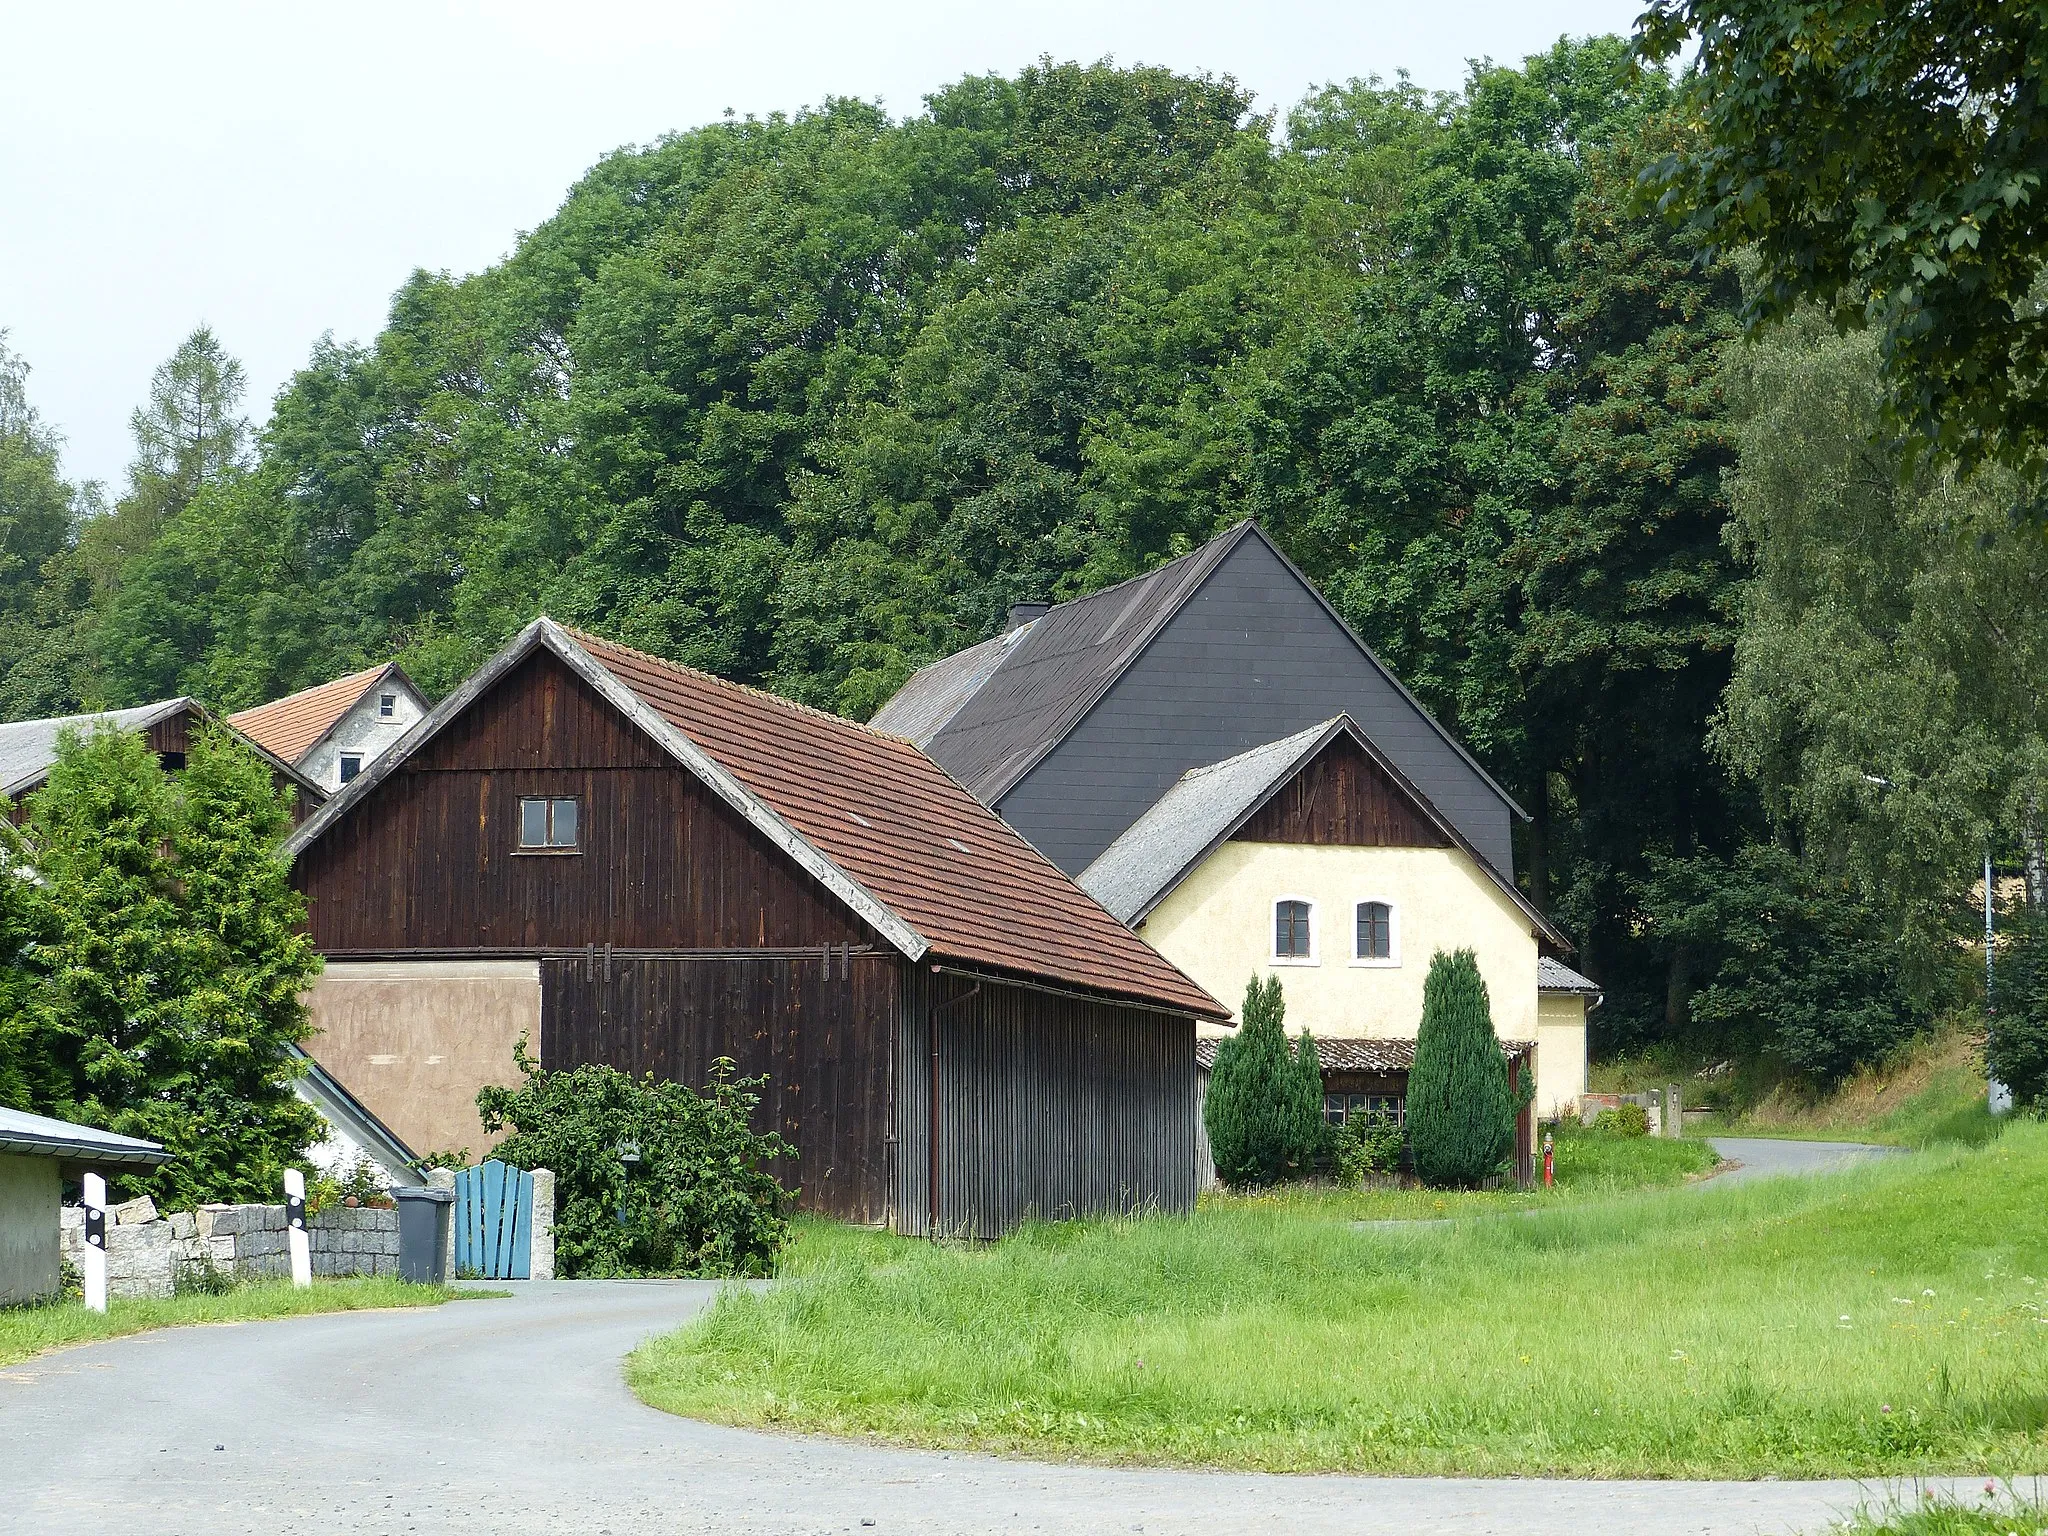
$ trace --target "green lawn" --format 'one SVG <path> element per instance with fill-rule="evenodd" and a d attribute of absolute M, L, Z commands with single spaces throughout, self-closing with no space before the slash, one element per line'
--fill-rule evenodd
<path fill-rule="evenodd" d="M 699 1324 L 646 1345 L 628 1361 L 631 1384 L 655 1406 L 707 1418 L 1037 1455 L 1293 1470 L 1612 1476 L 1870 1475 L 1942 1470 L 2003 1475 L 2048 1471 L 2048 1126 L 2025 1123 L 1983 1149 L 1952 1147 L 1823 1179 L 1626 1193 L 1446 1199 L 1445 1215 L 1532 1212 L 1506 1219 L 1363 1228 L 1346 1219 L 1438 1197 L 1309 1195 L 1212 1201 L 1191 1216 L 1045 1225 L 985 1247 L 942 1246 L 808 1225 L 790 1257 L 791 1282 L 763 1294 L 731 1293 Z"/>
<path fill-rule="evenodd" d="M 105 1314 L 89 1312 L 77 1301 L 0 1309 L 0 1367 L 15 1363 L 45 1351 L 167 1326 L 250 1321 L 303 1314 L 437 1304 L 456 1294 L 440 1287 L 413 1284 L 392 1279 L 317 1280 L 303 1291 L 284 1281 L 246 1285 L 215 1295 L 187 1295 L 164 1299 L 111 1301 Z"/>

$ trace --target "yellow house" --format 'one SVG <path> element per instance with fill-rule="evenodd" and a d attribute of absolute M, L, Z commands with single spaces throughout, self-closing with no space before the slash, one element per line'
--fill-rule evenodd
<path fill-rule="evenodd" d="M 1548 1117 L 1569 1109 L 1586 1087 L 1586 1011 L 1599 989 L 1542 950 L 1570 948 L 1566 939 L 1375 746 L 1347 715 L 1186 774 L 1088 867 L 1078 883 L 1212 994 L 1226 1003 L 1241 997 L 1251 976 L 1281 977 L 1290 1033 L 1307 1028 L 1321 1041 L 1412 1042 L 1419 1027 L 1425 977 L 1436 952 L 1470 948 L 1487 984 L 1496 1031 L 1516 1059 L 1534 1051 L 1537 1115 Z M 1324 1078 L 1330 1117 L 1398 1095 L 1381 1072 L 1352 1085 L 1336 1063 L 1358 1052 L 1331 1051 Z M 1373 1055 L 1405 1080 L 1399 1044 Z M 1204 1025 L 1203 1036 L 1221 1036 L 1226 1026 Z"/>

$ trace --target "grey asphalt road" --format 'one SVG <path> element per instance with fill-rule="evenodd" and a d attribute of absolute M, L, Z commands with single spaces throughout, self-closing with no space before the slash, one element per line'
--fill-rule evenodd
<path fill-rule="evenodd" d="M 1899 1154 L 1903 1148 L 1870 1144 L 1738 1137 L 1712 1137 L 1708 1141 L 1722 1157 L 1739 1165 L 1717 1174 L 1708 1184 L 1785 1175 L 1806 1175 L 1833 1172 L 1861 1163 Z"/>
<path fill-rule="evenodd" d="M 586 1282 L 522 1287 L 513 1299 L 465 1300 L 436 1308 L 168 1330 L 49 1355 L 0 1371 L 0 1530 L 51 1536 L 237 1536 L 241 1533 L 577 1533 L 582 1536 L 658 1533 L 1148 1533 L 1152 1536 L 1488 1533 L 1539 1536 L 1812 1531 L 1859 1503 L 1881 1504 L 1914 1490 L 1848 1483 L 1672 1483 L 1292 1477 L 1046 1465 L 737 1431 L 680 1419 L 644 1407 L 624 1387 L 619 1360 L 638 1340 L 681 1323 L 712 1299 L 712 1285 L 688 1282 Z M 1976 1486 L 1940 1484 L 1944 1497 Z"/>

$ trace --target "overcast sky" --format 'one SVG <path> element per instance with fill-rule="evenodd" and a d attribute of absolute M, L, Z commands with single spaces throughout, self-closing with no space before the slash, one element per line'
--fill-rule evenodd
<path fill-rule="evenodd" d="M 1564 35 L 1629 30 L 1641 0 L 1247 0 L 1117 4 L 1115 0 L 1011 0 L 967 6 L 915 1 L 528 5 L 439 3 L 86 5 L 0 0 L 0 327 L 32 367 L 31 398 L 67 439 L 67 473 L 118 486 L 131 451 L 126 424 L 154 366 L 201 320 L 247 365 L 256 420 L 321 333 L 366 340 L 380 328 L 389 296 L 414 267 L 469 272 L 492 263 L 558 206 L 571 182 L 603 153 L 721 116 L 797 109 L 832 94 L 879 100 L 898 116 L 916 110 L 925 92 L 969 72 L 1011 71 L 1043 54 L 1229 73 L 1283 111 L 1314 84 L 1405 69 L 1426 87 L 1458 86 L 1472 56 L 1512 62 Z"/>

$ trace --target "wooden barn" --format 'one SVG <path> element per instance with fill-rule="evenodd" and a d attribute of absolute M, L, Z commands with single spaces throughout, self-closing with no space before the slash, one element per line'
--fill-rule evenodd
<path fill-rule="evenodd" d="M 312 995 L 314 1058 L 411 1147 L 481 1149 L 475 1090 L 514 1078 L 512 1048 L 522 1036 L 549 1068 L 596 1061 L 701 1085 L 719 1056 L 768 1081 L 761 1118 L 800 1150 L 784 1176 L 811 1209 L 914 1233 L 998 1234 L 1023 1219 L 1141 1208 L 1186 1209 L 1194 1200 L 1195 1020 L 1226 1017 L 1217 1002 L 1116 920 L 908 742 L 538 619 L 299 829 L 288 845 L 328 969 Z"/>

